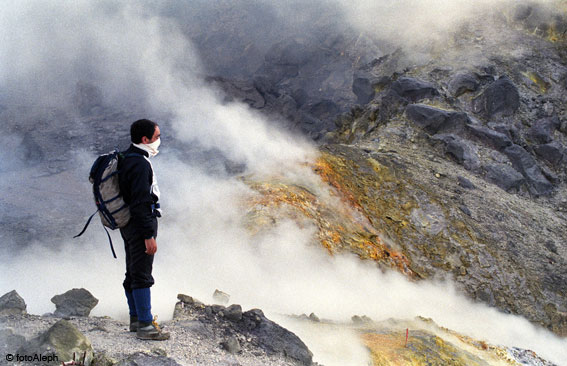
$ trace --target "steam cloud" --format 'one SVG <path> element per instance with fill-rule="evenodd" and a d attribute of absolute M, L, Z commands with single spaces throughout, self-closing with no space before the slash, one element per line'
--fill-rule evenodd
<path fill-rule="evenodd" d="M 187 293 L 207 302 L 216 287 L 231 294 L 231 301 L 242 304 L 244 308 L 259 307 L 271 315 L 314 312 L 325 319 L 347 320 L 354 314 L 365 314 L 376 320 L 390 318 L 430 317 L 444 326 L 498 344 L 528 348 L 564 366 L 566 342 L 518 317 L 502 314 L 493 309 L 468 301 L 446 283 L 410 283 L 396 273 L 383 274 L 371 265 L 349 256 L 330 257 L 314 243 L 314 228 L 301 228 L 291 221 L 282 221 L 273 230 L 254 236 L 244 227 L 245 201 L 256 194 L 235 178 L 212 176 L 204 167 L 183 160 L 173 151 L 155 158 L 154 164 L 163 194 L 164 216 L 161 220 L 154 274 L 156 281 L 152 294 L 155 313 L 166 319 L 170 316 L 177 292 Z M 79 81 L 94 83 L 101 91 L 105 103 L 122 108 L 138 108 L 142 104 L 151 116 L 167 116 L 175 138 L 185 142 L 198 141 L 201 146 L 218 149 L 229 158 L 246 164 L 248 174 L 268 176 L 272 173 L 284 173 L 312 186 L 322 197 L 329 195 L 328 188 L 298 164 L 313 158 L 315 149 L 301 139 L 278 130 L 247 107 L 236 103 L 226 104 L 202 81 L 205 67 L 200 63 L 198 53 L 170 17 L 156 15 L 165 10 L 156 4 L 122 3 L 79 1 L 64 5 L 57 1 L 11 1 L 0 15 L 0 60 L 1 102 L 71 108 L 71 97 Z M 128 316 L 122 288 L 124 253 L 117 244 L 119 260 L 114 261 L 105 245 L 105 232 L 91 228 L 83 239 L 55 246 L 31 245 L 14 257 L 7 253 L 2 254 L 0 294 L 15 288 L 26 299 L 31 313 L 52 312 L 51 296 L 74 287 L 86 287 L 101 301 L 92 315 L 108 315 L 121 319 Z M 495 1 L 475 2 L 475 10 L 465 1 L 430 1 L 426 7 L 420 1 L 399 2 L 381 1 L 332 2 L 334 11 L 344 12 L 347 20 L 368 30 L 377 31 L 375 24 L 411 40 L 422 26 L 431 27 L 433 39 L 484 7 L 490 8 Z M 283 318 L 283 322 L 305 339 L 318 360 L 328 365 L 366 364 L 368 356 L 351 334 L 351 347 L 340 355 L 332 355 L 321 335 Z M 84 150 L 73 153 L 73 160 L 80 168 L 72 174 L 81 182 L 94 156 Z M 272 9 L 284 22 L 295 1 Z M 83 193 L 86 211 L 91 209 L 87 180 L 74 191 Z M 295 18 L 294 28 L 302 27 L 309 21 Z M 437 21 L 442 10 L 447 23 Z M 410 30 L 405 35 L 394 31 L 401 28 Z M 9 156 L 4 145 L 0 157 Z"/>

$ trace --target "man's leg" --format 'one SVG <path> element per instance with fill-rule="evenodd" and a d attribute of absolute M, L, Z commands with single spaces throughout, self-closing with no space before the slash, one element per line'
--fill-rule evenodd
<path fill-rule="evenodd" d="M 151 312 L 151 295 L 150 288 L 148 287 L 146 288 L 141 288 L 133 289 L 132 292 L 135 302 L 138 318 L 139 323 L 147 325 L 152 323 L 153 318 Z"/>
<path fill-rule="evenodd" d="M 151 311 L 151 294 L 150 287 L 155 283 L 152 275 L 153 259 L 153 255 L 146 254 L 145 242 L 143 237 L 133 232 L 129 240 L 130 258 L 129 273 L 130 271 L 132 293 L 138 318 L 138 324 L 137 337 L 141 339 L 156 340 L 164 340 L 169 339 L 169 333 L 163 332 L 152 323 L 153 318 Z"/>
<path fill-rule="evenodd" d="M 128 305 L 129 309 L 130 321 L 130 332 L 136 332 L 138 327 L 138 320 L 137 311 L 134 298 L 132 291 L 131 285 L 132 281 L 130 272 L 131 260 L 131 255 L 130 250 L 129 239 L 131 239 L 128 234 L 130 232 L 126 229 L 120 229 L 121 235 L 124 241 L 126 261 L 126 269 L 125 278 L 123 284 Z"/>

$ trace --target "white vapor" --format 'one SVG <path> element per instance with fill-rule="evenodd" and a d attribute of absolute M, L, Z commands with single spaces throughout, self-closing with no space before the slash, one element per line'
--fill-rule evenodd
<path fill-rule="evenodd" d="M 281 221 L 272 230 L 254 236 L 245 228 L 246 203 L 257 194 L 238 179 L 213 177 L 198 165 L 161 153 L 153 161 L 163 196 L 164 215 L 160 222 L 157 253 L 154 264 L 155 285 L 152 290 L 154 312 L 163 320 L 171 317 L 177 293 L 185 293 L 207 302 L 216 287 L 232 295 L 231 302 L 243 304 L 243 308 L 260 307 L 270 315 L 314 312 L 325 319 L 346 320 L 355 314 L 365 314 L 376 320 L 390 318 L 430 317 L 443 326 L 495 343 L 532 349 L 560 365 L 565 366 L 567 342 L 519 317 L 502 314 L 485 306 L 471 303 L 446 283 L 411 283 L 397 273 L 382 273 L 374 266 L 351 256 L 330 256 L 314 241 L 314 227 L 300 227 L 292 221 Z M 99 87 L 106 102 L 125 107 L 142 103 L 154 114 L 168 116 L 176 138 L 184 142 L 198 141 L 201 146 L 218 149 L 230 159 L 246 164 L 248 174 L 268 176 L 272 173 L 304 178 L 324 197 L 330 193 L 324 183 L 313 178 L 301 164 L 315 157 L 315 149 L 302 139 L 280 131 L 246 106 L 236 103 L 224 104 L 202 80 L 202 70 L 197 53 L 175 25 L 135 2 L 77 1 L 70 3 L 55 1 L 9 1 L 0 14 L 0 87 L 13 89 L 12 99 L 67 107 L 77 82 L 88 81 Z M 83 238 L 52 248 L 33 244 L 14 257 L 3 253 L 0 280 L 0 294 L 15 288 L 27 302 L 29 313 L 53 312 L 50 297 L 75 287 L 86 287 L 101 301 L 92 314 L 126 319 L 127 309 L 121 283 L 124 272 L 124 256 L 120 235 L 112 233 L 119 260 L 112 260 L 104 231 L 95 222 Z M 333 341 L 297 328 L 315 353 L 315 360 L 324 360 L 327 365 L 347 365 L 339 356 L 326 358 Z M 84 200 L 90 202 L 88 183 L 84 177 L 94 156 L 82 151 L 73 160 L 80 168 L 72 182 L 66 182 L 84 193 Z M 353 364 L 366 364 L 368 356 L 356 343 L 344 352 Z M 301 326 L 289 321 L 290 329 Z M 357 9 L 365 9 L 360 1 Z"/>

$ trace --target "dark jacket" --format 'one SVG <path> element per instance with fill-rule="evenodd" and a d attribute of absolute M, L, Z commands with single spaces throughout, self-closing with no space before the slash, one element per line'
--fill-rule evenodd
<path fill-rule="evenodd" d="M 156 215 L 153 209 L 157 203 L 159 198 L 152 193 L 153 171 L 150 163 L 145 159 L 150 155 L 146 152 L 132 145 L 123 154 L 135 153 L 139 155 L 127 156 L 121 160 L 120 165 L 119 181 L 120 191 L 124 200 L 129 206 L 131 216 L 129 224 L 134 226 L 138 232 L 142 234 L 144 239 L 148 239 L 157 236 L 157 220 Z"/>

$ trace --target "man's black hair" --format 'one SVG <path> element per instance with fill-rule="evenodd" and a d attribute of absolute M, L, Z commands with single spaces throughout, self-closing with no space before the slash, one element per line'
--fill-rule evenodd
<path fill-rule="evenodd" d="M 130 129 L 131 141 L 136 144 L 142 143 L 142 137 L 144 136 L 150 139 L 153 137 L 155 130 L 158 125 L 154 122 L 150 120 L 146 119 L 141 119 L 132 123 Z"/>

